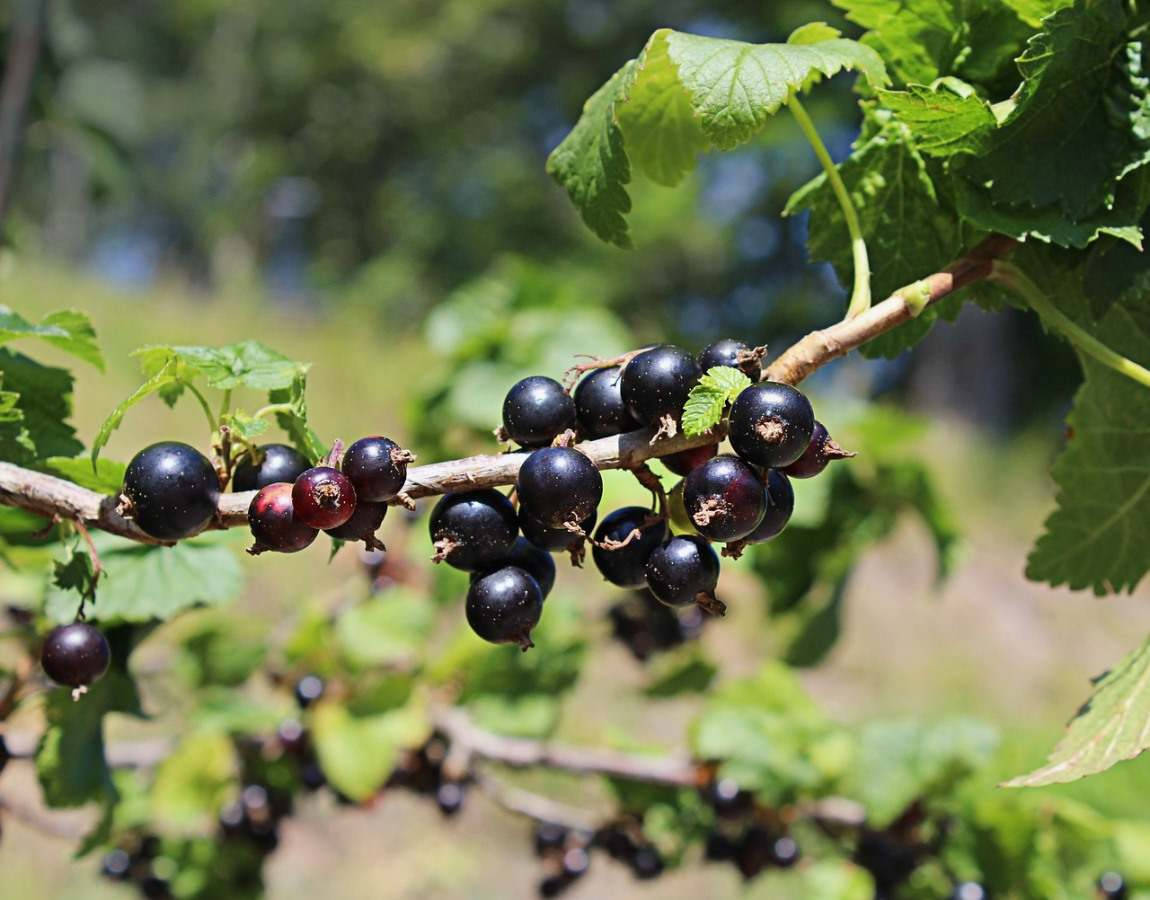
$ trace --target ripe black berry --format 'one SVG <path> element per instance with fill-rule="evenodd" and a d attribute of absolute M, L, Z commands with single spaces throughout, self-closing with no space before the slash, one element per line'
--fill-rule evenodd
<path fill-rule="evenodd" d="M 718 449 L 718 444 L 710 444 L 689 449 L 665 456 L 658 460 L 676 475 L 685 476 L 708 460 L 716 456 Z"/>
<path fill-rule="evenodd" d="M 146 900 L 170 900 L 171 896 L 170 886 L 168 881 L 157 876 L 150 874 L 141 879 L 138 884 L 138 888 L 142 897 Z"/>
<path fill-rule="evenodd" d="M 767 497 L 762 483 L 753 469 L 739 458 L 731 455 L 720 455 L 708 461 L 691 472 L 685 479 L 684 502 L 686 510 L 697 531 L 709 539 L 720 541 L 735 541 L 749 534 L 760 524 L 767 506 Z"/>
<path fill-rule="evenodd" d="M 738 369 L 754 381 L 758 381 L 762 374 L 761 363 L 761 356 L 745 343 L 732 339 L 723 339 L 711 344 L 698 354 L 697 362 L 701 372 L 705 373 L 714 366 L 726 366 Z"/>
<path fill-rule="evenodd" d="M 720 831 L 714 830 L 708 834 L 705 844 L 705 860 L 713 862 L 724 862 L 733 860 L 737 852 L 737 845 L 731 838 Z"/>
<path fill-rule="evenodd" d="M 564 846 L 569 833 L 567 827 L 547 822 L 541 822 L 536 826 L 533 837 L 534 850 L 537 856 L 544 856 L 548 851 L 558 849 Z"/>
<path fill-rule="evenodd" d="M 1125 900 L 1128 896 L 1128 889 L 1124 877 L 1116 871 L 1109 871 L 1102 874 L 1097 881 L 1098 890 L 1104 900 Z"/>
<path fill-rule="evenodd" d="M 299 707 L 304 710 L 321 698 L 325 690 L 325 683 L 318 675 L 310 674 L 301 678 L 294 687 L 293 693 Z"/>
<path fill-rule="evenodd" d="M 576 412 L 574 401 L 556 380 L 543 376 L 531 376 L 517 382 L 507 393 L 502 407 L 503 429 L 509 438 L 525 448 L 546 446 L 556 437 L 575 425 Z"/>
<path fill-rule="evenodd" d="M 305 549 L 317 538 L 319 531 L 295 519 L 292 497 L 293 487 L 287 483 L 276 483 L 261 488 L 249 504 L 248 515 L 249 528 L 256 542 L 247 550 L 252 556 L 267 551 L 291 553 Z"/>
<path fill-rule="evenodd" d="M 77 622 L 54 628 L 46 638 L 41 651 L 41 664 L 48 677 L 58 684 L 77 688 L 87 686 L 102 677 L 109 667 L 111 655 L 109 644 L 100 630 L 85 622 Z"/>
<path fill-rule="evenodd" d="M 798 459 L 783 469 L 787 477 L 810 478 L 822 473 L 831 461 L 851 457 L 856 454 L 845 450 L 833 440 L 821 422 L 815 421 L 811 440 L 806 449 Z"/>
<path fill-rule="evenodd" d="M 538 622 L 542 611 L 543 598 L 539 583 L 523 569 L 513 566 L 509 566 L 476 579 L 469 589 L 466 602 L 466 615 L 469 625 L 479 637 L 492 643 L 516 643 L 524 650 L 534 646 L 529 634 Z"/>
<path fill-rule="evenodd" d="M 986 889 L 980 884 L 976 882 L 968 881 L 956 885 L 950 896 L 950 900 L 989 900 L 989 895 Z"/>
<path fill-rule="evenodd" d="M 310 467 L 309 461 L 293 447 L 278 442 L 255 447 L 258 463 L 254 461 L 250 453 L 244 454 L 235 468 L 232 481 L 232 490 L 237 491 L 257 490 L 271 484 L 281 482 L 293 483 L 305 471 Z"/>
<path fill-rule="evenodd" d="M 483 489 L 476 491 L 446 494 L 440 499 L 432 511 L 429 524 L 430 536 L 436 548 L 436 561 L 444 561 L 456 568 L 471 571 L 493 564 L 510 551 L 518 532 L 516 511 L 506 496 L 493 489 Z"/>
<path fill-rule="evenodd" d="M 343 525 L 325 531 L 330 537 L 345 541 L 363 541 L 366 550 L 386 550 L 385 546 L 376 537 L 376 533 L 381 526 L 388 510 L 388 505 L 383 502 L 371 502 L 359 500 L 351 517 Z"/>
<path fill-rule="evenodd" d="M 549 552 L 535 545 L 523 537 L 517 537 L 509 552 L 498 561 L 471 576 L 472 581 L 496 570 L 508 566 L 519 567 L 535 578 L 538 583 L 544 599 L 548 596 L 554 585 L 556 577 L 556 565 Z"/>
<path fill-rule="evenodd" d="M 720 569 L 718 556 L 706 541 L 693 535 L 679 535 L 671 538 L 667 543 L 653 551 L 646 564 L 646 575 L 648 587 L 656 598 L 667 605 L 682 606 L 697 602 L 706 607 L 713 607 L 717 602 L 714 597 Z"/>
<path fill-rule="evenodd" d="M 354 487 L 348 477 L 330 466 L 316 466 L 302 473 L 292 487 L 292 498 L 294 514 L 297 520 L 312 527 L 322 529 L 333 529 L 347 522 L 354 513 L 357 499 Z"/>
<path fill-rule="evenodd" d="M 638 429 L 642 426 L 630 414 L 623 400 L 621 388 L 622 368 L 616 367 L 593 370 L 581 380 L 573 392 L 578 424 L 584 436 L 592 439 L 610 436 Z"/>
<path fill-rule="evenodd" d="M 771 848 L 771 860 L 774 865 L 784 869 L 795 865 L 801 858 L 801 849 L 796 841 L 788 836 L 783 836 L 774 841 Z M 986 900 L 985 896 L 973 900 Z"/>
<path fill-rule="evenodd" d="M 765 491 L 767 502 L 766 510 L 762 520 L 756 528 L 745 538 L 746 542 L 752 544 L 764 542 L 778 535 L 787 525 L 794 509 L 794 491 L 787 476 L 778 470 L 768 470 Z"/>
<path fill-rule="evenodd" d="M 449 781 L 440 785 L 436 792 L 436 803 L 441 812 L 446 816 L 453 816 L 461 810 L 465 799 L 465 789 L 459 782 Z"/>
<path fill-rule="evenodd" d="M 814 429 L 814 415 L 809 400 L 793 386 L 774 382 L 766 382 L 746 388 L 741 392 L 731 407 L 729 418 L 729 438 L 735 451 L 746 460 L 757 465 L 770 468 L 783 467 L 796 461 L 810 444 Z"/>
<path fill-rule="evenodd" d="M 748 791 L 742 790 L 737 782 L 731 778 L 718 778 L 710 786 L 706 795 L 709 802 L 718 817 L 724 819 L 738 819 L 748 815 L 753 809 L 753 797 Z"/>
<path fill-rule="evenodd" d="M 760 825 L 752 825 L 744 834 L 737 849 L 736 864 L 744 879 L 751 879 L 755 877 L 773 861 L 773 852 L 774 838 L 768 829 Z"/>
<path fill-rule="evenodd" d="M 606 580 L 615 585 L 626 588 L 642 588 L 646 582 L 645 566 L 650 555 L 667 538 L 667 525 L 665 521 L 652 515 L 649 510 L 642 507 L 631 506 L 617 509 L 604 518 L 595 535 L 596 544 L 592 548 L 592 555 L 597 568 Z M 639 536 L 632 539 L 632 532 L 639 529 Z"/>
<path fill-rule="evenodd" d="M 683 349 L 670 345 L 661 345 L 642 352 L 629 361 L 624 369 L 621 384 L 622 396 L 629 412 L 642 425 L 654 425 L 667 416 L 678 419 L 691 389 L 697 381 L 701 373 L 693 357 Z"/>
<path fill-rule="evenodd" d="M 128 511 L 137 525 L 150 536 L 162 540 L 177 540 L 199 532 L 210 522 L 215 513 L 219 489 L 219 479 L 210 461 L 191 446 L 177 442 L 163 442 L 153 444 L 137 453 L 126 468 L 123 491 L 128 500 Z"/>
<path fill-rule="evenodd" d="M 565 852 L 562 859 L 562 867 L 563 873 L 568 879 L 573 880 L 583 876 L 589 870 L 590 859 L 589 855 L 584 847 L 573 847 Z"/>
<path fill-rule="evenodd" d="M 656 878 L 663 872 L 664 866 L 663 860 L 657 850 L 651 845 L 637 847 L 629 862 L 634 875 L 641 880 L 647 880 Z"/>
<path fill-rule="evenodd" d="M 567 524 L 577 525 L 594 513 L 602 495 L 603 485 L 600 473 L 586 456 L 576 450 L 568 448 L 545 448 L 532 452 L 519 469 L 516 491 L 525 512 L 546 527 L 559 528 Z"/>
<path fill-rule="evenodd" d="M 358 439 L 345 451 L 339 468 L 353 484 L 358 501 L 384 502 L 393 499 L 401 491 L 406 480 L 408 463 L 414 459 L 413 455 L 388 438 L 380 436 L 371 436 Z"/>
<path fill-rule="evenodd" d="M 132 863 L 129 854 L 121 849 L 114 849 L 104 855 L 101 865 L 101 874 L 106 878 L 116 881 L 123 881 L 128 879 Z"/>
<path fill-rule="evenodd" d="M 581 535 L 566 528 L 550 528 L 538 522 L 521 508 L 518 515 L 518 521 L 524 537 L 534 545 L 552 553 L 575 550 L 581 545 L 584 539 Z M 597 511 L 592 513 L 578 525 L 584 535 L 590 534 L 597 520 Z"/>

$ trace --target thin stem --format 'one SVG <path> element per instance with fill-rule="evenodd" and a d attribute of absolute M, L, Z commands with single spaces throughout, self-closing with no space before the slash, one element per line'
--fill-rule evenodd
<path fill-rule="evenodd" d="M 226 389 L 223 394 L 218 419 L 222 421 L 225 415 L 229 412 L 230 408 L 232 393 L 232 389 Z"/>
<path fill-rule="evenodd" d="M 262 418 L 266 416 L 278 413 L 289 413 L 293 411 L 293 406 L 289 403 L 279 403 L 275 404 L 269 404 L 262 407 L 253 414 L 253 418 Z"/>
<path fill-rule="evenodd" d="M 1079 350 L 1097 361 L 1146 387 L 1150 387 L 1150 370 L 1119 354 L 1090 334 L 1059 310 L 1039 287 L 1020 269 L 1014 264 L 998 260 L 993 263 L 989 278 L 1013 290 L 1042 318 L 1049 328 L 1060 333 Z"/>
<path fill-rule="evenodd" d="M 217 426 L 218 422 L 215 416 L 214 416 L 206 399 L 194 384 L 188 383 L 188 388 L 198 401 L 207 419 L 210 429 L 214 432 Z"/>
<path fill-rule="evenodd" d="M 798 125 L 810 144 L 821 164 L 841 209 L 850 236 L 854 271 L 854 283 L 846 318 L 854 318 L 871 307 L 870 270 L 867 248 L 857 213 L 836 166 L 809 115 L 799 100 L 796 93 L 792 92 L 788 101 L 789 107 Z"/>

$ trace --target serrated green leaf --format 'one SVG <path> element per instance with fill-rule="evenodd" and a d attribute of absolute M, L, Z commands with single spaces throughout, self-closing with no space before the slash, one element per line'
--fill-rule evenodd
<path fill-rule="evenodd" d="M 95 604 L 88 612 L 101 622 L 146 622 L 154 619 L 165 620 L 188 608 L 199 605 L 219 605 L 232 599 L 242 587 L 243 574 L 235 553 L 225 542 L 227 537 L 202 537 L 170 547 L 147 546 L 105 535 L 96 535 L 95 539 L 104 569 Z M 53 621 L 66 622 L 73 618 L 78 600 L 77 594 L 52 587 L 45 598 L 45 612 Z"/>
<path fill-rule="evenodd" d="M 684 434 L 692 437 L 706 433 L 720 422 L 727 404 L 733 402 L 740 392 L 753 383 L 746 375 L 737 369 L 726 366 L 716 366 L 708 370 L 691 389 L 683 409 L 682 422 Z"/>
<path fill-rule="evenodd" d="M 625 187 L 630 179 L 631 163 L 660 184 L 676 184 L 695 164 L 697 155 L 713 149 L 730 150 L 753 137 L 794 91 L 801 90 L 819 76 L 831 76 L 845 69 L 857 71 L 878 87 L 887 81 L 881 58 L 873 51 L 851 40 L 834 37 L 813 43 L 751 44 L 660 29 L 653 34 L 638 59 L 625 65 L 589 100 L 577 125 L 549 157 L 548 172 L 564 187 L 592 230 L 603 239 L 621 246 L 629 246 L 625 216 L 631 205 Z M 815 37 L 815 32 L 799 32 L 799 41 Z"/>
<path fill-rule="evenodd" d="M 74 456 L 83 451 L 83 446 L 75 437 L 75 430 L 66 422 L 71 414 L 73 379 L 67 370 L 43 365 L 21 354 L 0 348 L 0 377 L 6 392 L 18 395 L 17 401 L 6 400 L 9 411 L 0 423 L 0 459 L 20 465 L 30 466 L 49 456 Z"/>
<path fill-rule="evenodd" d="M 296 377 L 307 371 L 308 366 L 294 361 L 257 341 L 246 340 L 238 343 L 218 347 L 154 345 L 141 348 L 133 353 L 138 360 L 145 376 L 149 377 L 170 366 L 175 366 L 183 381 L 199 376 L 204 378 L 208 387 L 224 390 L 246 387 L 263 391 L 288 388 Z"/>
<path fill-rule="evenodd" d="M 385 714 L 365 717 L 355 717 L 344 707 L 332 702 L 323 702 L 316 707 L 311 718 L 311 730 L 320 764 L 329 782 L 340 791 L 355 800 L 365 800 L 381 787 L 393 769 L 399 753 L 403 749 L 419 745 L 429 734 L 430 726 L 422 710 L 415 706 L 408 706 Z"/>
<path fill-rule="evenodd" d="M 100 452 L 110 438 L 111 434 L 118 428 L 128 410 L 150 395 L 163 389 L 180 383 L 180 377 L 177 373 L 177 364 L 173 361 L 169 361 L 162 366 L 126 399 L 117 405 L 101 425 L 91 449 L 91 457 L 93 468 L 97 465 Z"/>
<path fill-rule="evenodd" d="M 103 459 L 99 460 L 94 471 L 90 460 L 83 458 L 72 458 L 53 456 L 44 460 L 41 467 L 48 472 L 70 481 L 82 487 L 102 493 L 116 495 L 122 488 L 126 464 L 120 462 Z"/>
<path fill-rule="evenodd" d="M 95 366 L 100 371 L 104 371 L 104 360 L 96 342 L 96 334 L 89 318 L 83 313 L 74 309 L 67 309 L 54 312 L 44 317 L 38 325 L 32 325 L 9 307 L 0 305 L 0 345 L 19 338 L 36 337 Z"/>
<path fill-rule="evenodd" d="M 1055 205 L 1071 220 L 1093 215 L 1112 202 L 1119 177 L 1150 160 L 1150 95 L 1142 65 L 1141 44 L 1129 42 L 1129 6 L 1121 0 L 1094 0 L 1058 10 L 1043 22 L 1043 31 L 1031 38 L 1017 63 L 1024 80 L 1009 116 L 991 136 L 985 153 L 965 161 L 961 173 L 981 187 L 991 188 L 1000 204 L 1040 208 Z"/>
<path fill-rule="evenodd" d="M 951 261 L 962 247 L 953 218 L 942 212 L 933 179 L 921 154 L 911 145 L 909 129 L 897 122 L 887 124 L 853 151 L 852 155 L 837 168 L 856 208 L 872 262 L 872 294 L 881 299 Z M 853 263 L 849 234 L 839 205 L 825 175 L 820 175 L 791 195 L 783 215 L 810 210 L 808 250 L 811 259 L 831 261 L 843 283 L 850 283 Z M 941 312 L 938 305 L 927 308 L 922 315 L 864 345 L 865 356 L 895 357 L 927 334 Z"/>
<path fill-rule="evenodd" d="M 1068 726 L 1068 730 L 1043 767 L 1005 782 L 1005 787 L 1032 787 L 1073 781 L 1088 775 L 1104 771 L 1119 762 L 1136 757 L 1150 745 L 1150 649 L 1150 638 L 1096 681 L 1090 697 Z"/>
<path fill-rule="evenodd" d="M 988 102 L 976 95 L 970 87 L 954 79 L 944 79 L 942 83 L 932 87 L 912 83 L 903 91 L 880 91 L 878 95 L 883 106 L 892 111 L 899 120 L 908 127 L 915 149 L 932 156 L 945 157 L 957 154 L 979 152 L 988 134 L 997 124 Z"/>
<path fill-rule="evenodd" d="M 277 423 L 289 437 L 296 449 L 309 459 L 314 461 L 324 457 L 326 449 L 318 436 L 308 423 L 308 411 L 306 394 L 307 376 L 306 372 L 299 372 L 293 379 L 289 386 L 269 391 L 268 397 L 271 404 L 285 404 L 290 408 L 276 414 Z"/>

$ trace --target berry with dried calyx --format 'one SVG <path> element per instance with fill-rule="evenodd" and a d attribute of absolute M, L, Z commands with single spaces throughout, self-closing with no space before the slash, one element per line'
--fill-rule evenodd
<path fill-rule="evenodd" d="M 388 505 L 383 502 L 371 502 L 359 500 L 352 515 L 343 525 L 325 531 L 329 536 L 341 541 L 362 541 L 367 551 L 385 551 L 387 547 L 376 537 L 376 533 L 381 526 L 388 510 Z"/>
<path fill-rule="evenodd" d="M 492 643 L 515 643 L 525 650 L 534 646 L 530 638 L 531 631 L 539 621 L 543 604 L 542 591 L 537 581 L 526 571 L 516 566 L 508 566 L 473 580 L 467 595 L 466 610 L 467 620 L 473 631 L 481 638 Z"/>
<path fill-rule="evenodd" d="M 349 478 L 331 466 L 316 466 L 302 473 L 292 487 L 292 501 L 295 518 L 302 523 L 318 529 L 333 529 L 347 522 L 355 511 L 357 500 L 356 492 Z"/>
<path fill-rule="evenodd" d="M 318 530 L 299 521 L 295 516 L 292 499 L 293 485 L 286 483 L 278 483 L 262 487 L 249 504 L 248 513 L 249 527 L 255 542 L 248 551 L 252 556 L 267 551 L 290 553 L 301 551 L 311 545 L 319 534 Z"/>
<path fill-rule="evenodd" d="M 624 366 L 621 384 L 622 396 L 629 412 L 636 421 L 645 426 L 660 424 L 666 419 L 678 420 L 692 387 L 696 384 L 701 373 L 695 359 L 683 349 L 670 345 L 660 345 L 639 353 Z"/>
<path fill-rule="evenodd" d="M 530 376 L 519 381 L 507 392 L 502 408 L 503 430 L 506 436 L 521 446 L 529 448 L 545 446 L 569 428 L 575 426 L 576 416 L 575 402 L 556 380 L 543 376 Z"/>
<path fill-rule="evenodd" d="M 516 511 L 506 496 L 492 488 L 473 491 L 446 494 L 438 502 L 430 515 L 429 532 L 436 551 L 434 559 L 466 571 L 474 571 L 495 563 L 510 551 L 518 532 L 518 523 Z"/>
<path fill-rule="evenodd" d="M 816 420 L 811 440 L 803 454 L 796 460 L 782 469 L 788 477 L 803 478 L 815 477 L 823 471 L 831 461 L 853 457 L 855 453 L 845 450 L 831 438 L 825 426 Z"/>
<path fill-rule="evenodd" d="M 608 582 L 623 588 L 642 588 L 646 582 L 645 566 L 650 555 L 667 537 L 667 523 L 644 507 L 630 506 L 618 509 L 606 516 L 595 533 L 592 555 L 597 568 Z"/>
<path fill-rule="evenodd" d="M 191 446 L 178 442 L 160 442 L 149 446 L 135 455 L 125 470 L 123 494 L 126 499 L 125 511 L 145 533 L 160 540 L 179 540 L 199 532 L 210 523 L 215 514 L 219 491 L 219 477 L 209 460 Z"/>
<path fill-rule="evenodd" d="M 767 508 L 767 497 L 762 483 L 752 467 L 734 455 L 722 455 L 709 460 L 690 473 L 684 481 L 684 506 L 697 531 L 703 536 L 715 541 L 733 541 L 746 537 L 759 525 Z"/>
<path fill-rule="evenodd" d="M 698 354 L 697 360 L 700 370 L 704 373 L 717 366 L 725 366 L 735 368 L 743 372 L 753 381 L 758 381 L 762 374 L 762 359 L 766 348 L 753 348 L 742 342 L 732 339 L 723 339 L 711 344 Z"/>
<path fill-rule="evenodd" d="M 551 553 L 579 550 L 586 538 L 595 526 L 598 512 L 594 512 L 580 523 L 577 532 L 567 528 L 550 528 L 538 522 L 521 507 L 518 514 L 518 521 L 524 537 L 534 545 Z"/>
<path fill-rule="evenodd" d="M 729 416 L 729 440 L 736 453 L 749 463 L 768 468 L 779 468 L 789 465 L 799 459 L 810 444 L 814 431 L 814 414 L 809 400 L 794 387 L 783 383 L 766 382 L 745 388 L 732 404 Z"/>
<path fill-rule="evenodd" d="M 358 501 L 383 502 L 394 499 L 401 491 L 406 480 L 408 463 L 414 460 L 414 455 L 388 438 L 381 436 L 369 436 L 357 440 L 346 449 L 340 463 L 340 470 L 351 482 L 354 487 Z"/>
<path fill-rule="evenodd" d="M 546 527 L 557 528 L 579 524 L 594 512 L 602 496 L 603 484 L 601 474 L 587 456 L 574 449 L 554 447 L 536 450 L 529 455 L 520 468 L 517 480 L 517 493 L 524 512 Z"/>
<path fill-rule="evenodd" d="M 645 569 L 648 587 L 656 599 L 670 606 L 683 606 L 696 603 L 709 612 L 721 615 L 725 607 L 715 597 L 714 592 L 717 585 L 720 567 L 717 555 L 703 538 L 692 535 L 677 535 L 653 551 L 647 562 Z"/>

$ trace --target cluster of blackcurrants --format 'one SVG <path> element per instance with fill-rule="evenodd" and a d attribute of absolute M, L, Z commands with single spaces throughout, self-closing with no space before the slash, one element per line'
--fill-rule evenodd
<path fill-rule="evenodd" d="M 466 606 L 468 622 L 479 636 L 494 643 L 513 643 L 527 649 L 556 572 L 550 553 L 571 551 L 577 559 L 590 537 L 595 565 L 607 581 L 622 588 L 647 589 L 661 602 L 672 607 L 697 606 L 720 615 L 725 608 L 715 595 L 721 564 L 710 542 L 724 542 L 734 556 L 746 545 L 768 540 L 782 532 L 793 511 L 794 494 L 787 476 L 811 477 L 823 471 L 831 460 L 848 456 L 816 420 L 807 397 L 788 384 L 761 382 L 744 389 L 730 407 L 728 435 L 736 454 L 717 455 L 718 442 L 662 457 L 669 470 L 685 477 L 672 494 L 672 507 L 682 504 L 681 533 L 671 533 L 667 515 L 636 506 L 616 509 L 595 526 L 604 485 L 599 470 L 586 455 L 568 445 L 574 438 L 599 439 L 646 427 L 673 434 L 691 390 L 704 372 L 718 366 L 735 366 L 757 382 L 761 375 L 761 354 L 741 342 L 726 340 L 709 346 L 696 358 L 680 348 L 664 344 L 630 355 L 623 364 L 594 368 L 569 394 L 558 381 L 540 375 L 523 379 L 512 387 L 504 400 L 502 435 L 527 452 L 514 485 L 518 508 L 501 491 L 486 489 L 449 494 L 440 499 L 429 520 L 437 559 L 473 574 Z"/>
<path fill-rule="evenodd" d="M 705 857 L 709 862 L 725 862 L 733 864 L 745 879 L 752 879 L 770 867 L 789 868 L 801 860 L 802 852 L 800 846 L 770 809 L 760 807 L 749 792 L 742 790 L 735 781 L 729 778 L 716 778 L 705 788 L 704 795 L 715 814 L 715 823 L 706 840 Z"/>
<path fill-rule="evenodd" d="M 172 896 L 169 880 L 155 871 L 154 863 L 160 854 L 161 842 L 157 835 L 146 833 L 133 833 L 124 837 L 119 846 L 104 855 L 101 862 L 101 875 L 110 880 L 133 885 L 142 897 L 152 900 L 169 900 Z"/>
<path fill-rule="evenodd" d="M 559 896 L 590 870 L 591 850 L 603 850 L 613 859 L 626 865 L 637 879 L 646 880 L 656 878 L 664 871 L 665 863 L 657 848 L 646 839 L 637 820 L 628 818 L 606 824 L 594 831 L 543 821 L 537 823 L 534 830 L 533 841 L 535 853 L 542 860 L 545 872 L 538 888 L 540 896 L 545 898 Z"/>

